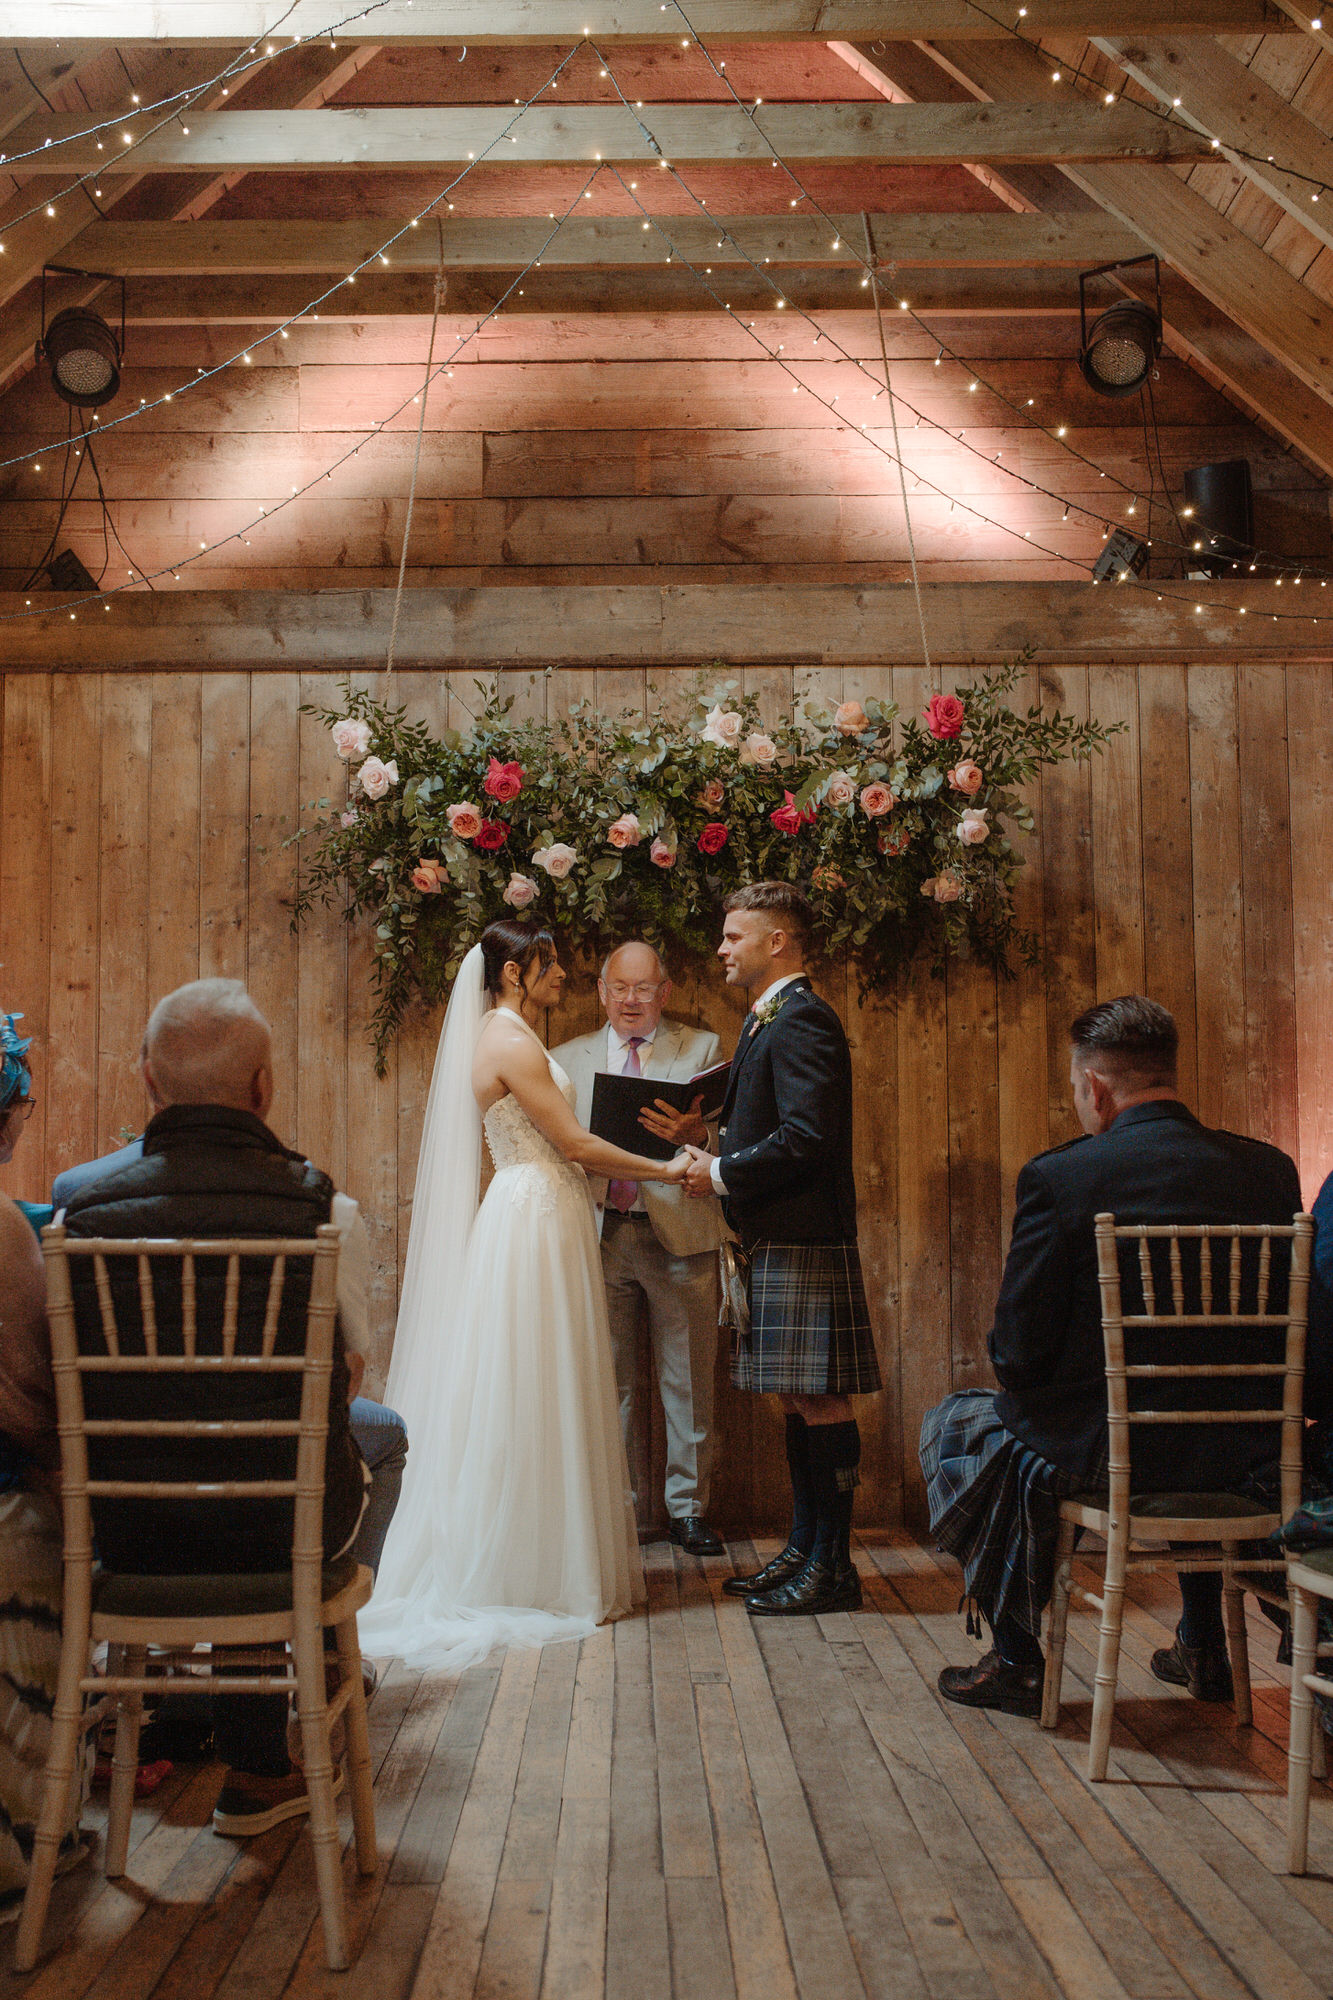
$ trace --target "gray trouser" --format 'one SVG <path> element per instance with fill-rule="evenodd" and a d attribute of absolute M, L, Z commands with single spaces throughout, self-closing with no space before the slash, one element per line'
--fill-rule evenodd
<path fill-rule="evenodd" d="M 707 1512 L 712 1461 L 714 1380 L 717 1339 L 717 1253 L 674 1256 L 662 1246 L 647 1218 L 615 1219 L 609 1211 L 604 1220 L 602 1258 L 622 1426 L 628 1447 L 633 1429 L 639 1329 L 644 1306 L 665 1421 L 666 1449 L 665 1501 L 669 1516 L 677 1519 Z"/>

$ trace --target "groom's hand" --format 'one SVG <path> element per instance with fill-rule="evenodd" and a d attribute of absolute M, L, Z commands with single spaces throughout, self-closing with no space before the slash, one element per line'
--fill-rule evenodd
<path fill-rule="evenodd" d="M 644 1106 L 639 1115 L 639 1121 L 646 1130 L 678 1147 L 686 1146 L 702 1148 L 707 1146 L 708 1136 L 706 1123 L 701 1115 L 703 1098 L 700 1093 L 687 1111 L 680 1112 L 666 1100 L 655 1100 L 653 1106 Z"/>
<path fill-rule="evenodd" d="M 685 1185 L 687 1196 L 698 1199 L 711 1197 L 715 1194 L 711 1174 L 713 1155 L 692 1144 L 685 1147 L 690 1156 L 691 1165 L 686 1170 Z"/>

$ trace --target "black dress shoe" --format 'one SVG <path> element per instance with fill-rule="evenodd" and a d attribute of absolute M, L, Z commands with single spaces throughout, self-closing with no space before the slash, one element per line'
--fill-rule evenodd
<path fill-rule="evenodd" d="M 1042 1666 L 1020 1667 L 1003 1662 L 993 1648 L 973 1666 L 944 1668 L 938 1678 L 938 1691 L 947 1700 L 962 1705 L 995 1710 L 1036 1720 L 1040 1713 L 1044 1672 Z"/>
<path fill-rule="evenodd" d="M 809 1554 L 789 1544 L 757 1573 L 727 1577 L 722 1584 L 723 1593 L 744 1597 L 765 1593 L 786 1582 L 807 1565 L 810 1559 Z"/>
<path fill-rule="evenodd" d="M 788 1581 L 746 1598 L 746 1610 L 753 1616 L 785 1616 L 810 1615 L 857 1610 L 863 1604 L 859 1577 L 853 1566 L 842 1568 L 810 1558 Z"/>
<path fill-rule="evenodd" d="M 726 1549 L 722 1539 L 701 1516 L 670 1519 L 668 1526 L 669 1538 L 686 1552 L 697 1557 L 726 1555 Z"/>
<path fill-rule="evenodd" d="M 1152 1672 L 1160 1680 L 1173 1685 L 1186 1686 L 1193 1697 L 1206 1701 L 1231 1702 L 1234 1697 L 1232 1674 L 1225 1646 L 1192 1647 L 1182 1643 L 1178 1632 L 1171 1647 L 1154 1651 L 1151 1661 Z"/>

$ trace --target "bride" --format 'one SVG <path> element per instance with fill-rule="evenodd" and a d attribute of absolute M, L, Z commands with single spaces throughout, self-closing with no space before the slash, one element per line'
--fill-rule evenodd
<path fill-rule="evenodd" d="M 493 1646 L 580 1637 L 643 1600 L 643 1581 L 619 1420 L 599 1251 L 585 1172 L 672 1182 L 683 1179 L 687 1156 L 665 1164 L 625 1152 L 588 1133 L 572 1113 L 573 1088 L 536 1033 L 536 1021 L 558 1001 L 565 978 L 550 930 L 510 919 L 492 924 L 462 963 L 447 1012 L 427 1104 L 403 1288 L 386 1398 L 407 1415 L 413 1437 L 402 1492 L 383 1553 L 374 1599 L 358 1621 L 366 1652 L 456 1668 L 482 1659 Z M 496 1171 L 478 1208 L 482 1131 Z"/>

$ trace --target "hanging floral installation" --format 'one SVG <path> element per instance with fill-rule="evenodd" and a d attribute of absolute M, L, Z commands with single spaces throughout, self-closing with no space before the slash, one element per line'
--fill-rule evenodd
<path fill-rule="evenodd" d="M 1025 655 L 960 692 L 934 694 L 920 716 L 877 700 L 835 702 L 808 690 L 786 714 L 770 719 L 719 662 L 681 720 L 664 713 L 605 715 L 585 701 L 556 723 L 513 720 L 511 699 L 478 683 L 479 707 L 469 728 L 439 733 L 349 686 L 342 711 L 316 709 L 349 776 L 346 806 L 320 801 L 296 838 L 314 841 L 301 876 L 294 922 L 339 902 L 348 921 L 373 923 L 377 1069 L 411 1001 L 437 1002 L 486 924 L 510 910 L 549 919 L 574 953 L 595 953 L 629 935 L 644 936 L 678 959 L 715 949 L 721 900 L 734 886 L 769 877 L 797 882 L 812 898 L 825 951 L 851 953 L 864 991 L 888 986 L 919 955 L 939 971 L 951 952 L 1003 967 L 1037 958 L 1038 942 L 1017 924 L 1012 891 L 1023 862 L 1012 837 L 1033 833 L 1033 811 L 1020 792 L 1043 766 L 1088 755 L 1112 733 L 1096 723 L 1006 704 L 1028 660 Z"/>

